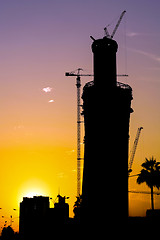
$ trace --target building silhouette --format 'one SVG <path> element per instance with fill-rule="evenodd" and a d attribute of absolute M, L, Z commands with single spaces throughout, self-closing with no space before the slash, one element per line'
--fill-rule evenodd
<path fill-rule="evenodd" d="M 24 197 L 22 202 L 20 204 L 20 220 L 19 229 L 20 237 L 22 240 L 31 239 L 42 239 L 42 235 L 45 239 L 46 236 L 52 236 L 60 230 L 58 229 L 63 229 L 64 225 L 69 223 L 69 205 L 64 201 L 68 198 L 58 195 L 58 202 L 54 203 L 54 208 L 50 208 L 49 199 L 49 197 L 41 196 L 35 196 L 31 198 Z"/>
<path fill-rule="evenodd" d="M 32 238 L 31 237 L 31 236 L 36 235 L 38 235 L 41 229 L 41 231 L 46 228 L 46 224 L 48 221 L 49 201 L 49 197 L 37 196 L 32 197 L 34 198 L 30 198 L 24 197 L 23 200 L 20 204 L 20 215 L 19 232 L 22 239 Z"/>
<path fill-rule="evenodd" d="M 58 194 L 58 203 L 55 203 L 54 206 L 54 214 L 55 218 L 54 219 L 56 220 L 57 224 L 61 224 L 59 225 L 67 223 L 69 219 L 69 204 L 64 201 L 69 198 L 64 196 L 63 198 L 62 196 Z"/>
<path fill-rule="evenodd" d="M 128 209 L 128 153 L 129 131 L 130 113 L 133 111 L 131 107 L 132 93 L 132 89 L 129 85 L 117 82 L 116 57 L 118 46 L 117 42 L 109 38 L 105 37 L 102 39 L 94 40 L 92 45 L 94 72 L 94 80 L 88 83 L 84 86 L 82 98 L 83 98 L 83 109 L 85 128 L 85 142 L 84 165 L 83 175 L 82 198 L 82 222 L 92 222 L 94 225 L 99 224 L 103 224 L 109 220 L 114 224 L 116 219 L 118 221 L 122 218 L 127 217 Z"/>

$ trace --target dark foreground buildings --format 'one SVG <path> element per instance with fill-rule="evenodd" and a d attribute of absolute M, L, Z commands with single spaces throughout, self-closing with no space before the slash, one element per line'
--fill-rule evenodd
<path fill-rule="evenodd" d="M 39 196 L 35 196 L 31 198 L 24 197 L 22 202 L 20 204 L 20 220 L 19 227 L 20 239 L 24 240 L 33 239 L 44 239 L 49 236 L 51 237 L 55 236 L 55 235 L 59 229 L 63 229 L 64 224 L 69 224 L 69 207 L 68 203 L 65 202 L 66 197 L 61 197 L 63 196 L 58 195 L 58 203 L 54 203 L 54 208 L 50 208 L 49 199 L 49 197 Z"/>
<path fill-rule="evenodd" d="M 40 197 L 36 197 L 30 198 L 24 197 L 22 202 L 20 204 L 20 218 L 19 229 L 20 235 L 22 239 L 27 239 L 27 238 L 32 236 L 35 232 L 36 234 L 40 231 L 38 230 L 41 229 L 45 228 L 46 222 L 48 221 L 49 207 L 49 197 L 45 197 L 39 196 Z"/>
<path fill-rule="evenodd" d="M 129 131 L 130 113 L 133 111 L 131 107 L 132 94 L 132 90 L 129 85 L 117 82 L 116 59 L 116 54 L 118 47 L 117 42 L 104 36 L 104 39 L 93 40 L 92 48 L 94 59 L 94 81 L 87 83 L 83 90 L 83 110 L 85 126 L 85 143 L 84 166 L 83 176 L 82 197 L 83 210 L 82 215 L 82 222 L 91 222 L 95 225 L 104 223 L 109 222 L 114 224 L 120 220 L 128 217 L 128 153 Z"/>

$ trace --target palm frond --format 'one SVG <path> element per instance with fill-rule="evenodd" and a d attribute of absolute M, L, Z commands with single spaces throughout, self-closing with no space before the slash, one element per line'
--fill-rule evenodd
<path fill-rule="evenodd" d="M 137 181 L 138 184 L 144 183 L 144 182 L 146 183 L 148 187 L 157 187 L 159 190 L 160 186 L 160 162 L 156 162 L 156 158 L 155 160 L 154 157 L 153 157 L 148 160 L 147 158 L 146 158 L 144 163 L 141 165 L 143 168 L 138 176 Z"/>

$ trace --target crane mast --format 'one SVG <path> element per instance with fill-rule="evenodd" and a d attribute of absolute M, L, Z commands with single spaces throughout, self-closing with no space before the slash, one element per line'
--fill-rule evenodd
<path fill-rule="evenodd" d="M 134 160 L 135 154 L 137 148 L 138 142 L 140 135 L 141 131 L 143 128 L 144 127 L 139 127 L 141 128 L 138 128 L 136 136 L 134 142 L 130 157 L 130 159 L 128 169 L 129 174 L 132 170 L 132 165 Z"/>
<path fill-rule="evenodd" d="M 80 163 L 81 157 L 81 143 L 80 145 L 81 141 L 81 125 L 80 127 L 81 122 L 80 105 L 80 94 L 81 82 L 80 77 L 81 76 L 77 75 L 76 83 L 77 89 L 77 196 L 80 196 L 80 187 L 81 173 L 80 169 L 81 165 Z"/>
<path fill-rule="evenodd" d="M 77 197 L 80 197 L 81 191 L 81 121 L 81 113 L 80 109 L 81 105 L 80 103 L 81 85 L 81 81 L 80 76 L 94 76 L 91 74 L 80 74 L 80 71 L 84 70 L 82 68 L 78 68 L 76 71 L 78 72 L 76 74 L 75 71 L 71 72 L 67 72 L 66 71 L 65 76 L 76 76 L 76 80 L 77 94 Z"/>

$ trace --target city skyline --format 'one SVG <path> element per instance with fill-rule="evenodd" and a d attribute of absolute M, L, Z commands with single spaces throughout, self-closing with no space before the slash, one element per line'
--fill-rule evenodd
<path fill-rule="evenodd" d="M 93 58 L 91 50 L 92 41 L 89 36 L 91 35 L 97 39 L 104 36 L 104 27 L 111 23 L 107 30 L 112 31 L 122 11 L 126 9 L 126 14 L 114 38 L 119 46 L 117 54 L 117 65 L 119 74 L 128 74 L 129 78 L 118 78 L 118 80 L 130 85 L 133 90 L 133 96 L 132 107 L 135 112 L 131 115 L 130 130 L 130 148 L 132 147 L 138 127 L 142 126 L 144 129 L 140 137 L 133 166 L 133 174 L 138 174 L 145 157 L 153 156 L 160 162 L 160 153 L 159 146 L 160 138 L 159 131 L 160 110 L 159 106 L 160 98 L 159 92 L 160 88 L 159 78 L 160 70 L 160 52 L 159 48 L 160 32 L 158 27 L 159 21 L 159 1 L 138 1 L 130 2 L 125 0 L 115 1 L 71 1 L 34 0 L 30 1 L 8 0 L 1 3 L 0 20 L 1 43 L 0 48 L 1 55 L 0 59 L 1 109 L 0 132 L 1 130 L 0 146 L 1 164 L 0 185 L 1 197 L 0 204 L 2 216 L 18 218 L 18 210 L 13 212 L 13 209 L 18 209 L 20 202 L 24 196 L 43 195 L 56 198 L 59 190 L 61 194 L 69 196 L 70 216 L 73 216 L 73 206 L 76 199 L 76 95 L 75 78 L 65 78 L 65 72 L 74 70 L 80 67 L 84 69 L 85 73 L 93 73 Z M 130 193 L 130 214 L 144 216 L 146 209 L 150 207 L 150 196 Z M 137 186 L 135 178 L 129 178 L 130 190 L 149 190 L 144 184 Z M 91 77 L 82 77 L 82 87 L 93 78 Z M 154 207 L 160 207 L 158 196 Z M 13 227 L 17 228 L 18 221 L 14 220 Z M 1 217 L 1 225 L 4 221 Z"/>

